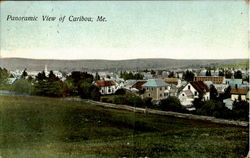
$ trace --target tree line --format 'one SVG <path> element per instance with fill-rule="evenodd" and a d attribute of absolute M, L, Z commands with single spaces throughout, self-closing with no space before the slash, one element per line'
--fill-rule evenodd
<path fill-rule="evenodd" d="M 99 88 L 92 84 L 95 78 L 90 74 L 86 72 L 74 71 L 68 76 L 67 76 L 65 81 L 60 80 L 51 70 L 47 76 L 44 71 L 40 72 L 33 78 L 24 70 L 20 78 L 16 79 L 12 85 L 8 84 L 8 79 L 12 75 L 5 69 L 0 68 L 0 88 L 3 89 L 33 95 L 35 95 L 53 97 L 79 96 L 82 98 L 87 99 L 100 100 L 101 95 L 99 91 Z"/>

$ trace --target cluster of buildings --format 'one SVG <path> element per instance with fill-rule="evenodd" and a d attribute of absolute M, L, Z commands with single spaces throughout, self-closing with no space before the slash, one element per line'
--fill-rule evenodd
<path fill-rule="evenodd" d="M 106 95 L 113 94 L 119 89 L 123 88 L 128 92 L 133 93 L 144 98 L 150 97 L 153 101 L 157 102 L 170 96 L 174 96 L 178 98 L 183 106 L 186 106 L 187 108 L 192 107 L 192 104 L 195 98 L 202 96 L 202 100 L 205 101 L 210 100 L 210 88 L 212 84 L 215 87 L 219 95 L 225 92 L 226 89 L 230 86 L 231 90 L 230 93 L 231 97 L 224 100 L 223 101 L 228 108 L 232 110 L 232 105 L 235 100 L 242 100 L 249 101 L 249 83 L 244 81 L 241 79 L 236 79 L 232 78 L 228 79 L 224 77 L 220 76 L 195 76 L 193 81 L 189 82 L 182 80 L 179 78 L 155 78 L 139 80 L 130 80 L 122 81 L 120 78 L 120 82 L 115 82 L 117 81 L 111 79 L 107 80 L 98 81 L 94 83 L 100 88 L 101 94 Z M 144 93 L 138 93 L 142 91 Z"/>
<path fill-rule="evenodd" d="M 95 85 L 100 88 L 100 93 L 103 95 L 110 95 L 115 94 L 118 89 L 123 89 L 127 92 L 136 94 L 142 98 L 146 98 L 148 97 L 152 98 L 152 101 L 157 102 L 170 96 L 174 96 L 178 98 L 183 106 L 191 107 L 194 99 L 202 95 L 203 101 L 210 100 L 210 88 L 212 84 L 216 88 L 218 95 L 224 93 L 226 89 L 230 86 L 231 90 L 230 93 L 231 97 L 224 100 L 223 101 L 228 108 L 232 110 L 232 105 L 234 101 L 239 99 L 249 101 L 249 83 L 241 79 L 227 78 L 222 76 L 218 76 L 218 70 L 212 72 L 212 76 L 205 76 L 205 70 L 188 70 L 194 72 L 195 76 L 193 81 L 189 82 L 182 79 L 183 74 L 185 70 L 175 70 L 174 76 L 168 77 L 171 71 L 164 71 L 156 72 L 154 75 L 150 72 L 139 72 L 145 77 L 141 80 L 124 80 L 122 77 L 121 79 L 118 73 L 111 72 L 98 72 L 100 79 L 99 81 L 95 81 Z M 13 82 L 20 77 L 23 71 L 18 70 L 14 71 L 11 71 L 12 77 L 9 82 Z M 54 74 L 62 80 L 66 79 L 65 75 L 58 71 L 53 71 Z M 41 71 L 27 71 L 28 75 L 34 78 Z M 249 75 L 248 70 L 242 69 L 243 75 Z M 47 76 L 49 72 L 47 68 L 46 64 L 44 71 Z M 94 72 L 93 71 L 92 75 L 94 76 L 98 73 Z"/>
<path fill-rule="evenodd" d="M 10 72 L 12 76 L 11 79 L 10 77 L 8 83 L 11 84 L 13 84 L 16 80 L 20 79 L 24 71 L 24 70 L 15 70 L 14 71 L 10 71 Z M 58 77 L 59 79 L 63 81 L 67 79 L 65 78 L 67 77 L 63 76 L 62 72 L 58 71 L 53 71 L 54 75 Z M 41 72 L 42 71 L 31 71 L 25 70 L 27 73 L 28 75 L 29 76 L 33 78 L 34 78 L 38 75 L 37 74 Z M 48 65 L 45 65 L 44 70 L 46 76 L 50 75 L 49 74 L 49 72 L 47 66 Z"/>

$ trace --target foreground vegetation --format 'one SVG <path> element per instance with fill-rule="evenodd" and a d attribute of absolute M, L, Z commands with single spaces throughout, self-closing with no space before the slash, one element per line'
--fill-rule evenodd
<path fill-rule="evenodd" d="M 227 126 L 198 121 L 179 119 L 171 117 L 153 115 L 137 114 L 124 111 L 120 111 L 98 107 L 80 102 L 74 102 L 51 98 L 41 97 L 28 97 L 0 96 L 0 115 L 1 119 L 0 134 L 0 156 L 9 158 L 16 157 L 23 157 L 27 158 L 32 157 L 40 158 L 55 157 L 130 157 L 190 157 L 205 158 L 223 157 L 240 158 L 247 154 L 248 148 L 248 129 L 244 128 Z"/>

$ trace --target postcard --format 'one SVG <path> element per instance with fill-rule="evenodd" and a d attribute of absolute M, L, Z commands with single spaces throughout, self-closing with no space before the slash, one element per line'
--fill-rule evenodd
<path fill-rule="evenodd" d="M 234 1 L 228 0 L 215 1 L 209 0 L 167 1 L 0 1 L 0 121 L 0 158 L 24 158 L 28 157 L 45 158 L 65 157 L 78 158 L 183 158 L 220 157 L 243 158 L 249 157 L 249 12 L 249 1 L 243 0 Z"/>

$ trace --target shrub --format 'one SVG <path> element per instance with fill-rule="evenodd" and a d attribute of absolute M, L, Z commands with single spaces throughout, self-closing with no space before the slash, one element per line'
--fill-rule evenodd
<path fill-rule="evenodd" d="M 96 101 L 99 101 L 100 99 L 101 93 L 99 92 L 99 88 L 94 85 L 91 85 L 93 84 L 86 82 L 81 83 L 78 87 L 78 92 L 81 98 L 86 99 L 92 99 Z"/>
<path fill-rule="evenodd" d="M 228 108 L 225 107 L 224 103 L 220 101 L 211 100 L 204 102 L 204 105 L 201 105 L 203 106 L 197 109 L 197 114 L 203 115 L 212 116 L 220 118 L 227 118 L 231 116 L 231 113 L 230 113 Z"/>
<path fill-rule="evenodd" d="M 118 89 L 115 93 L 115 95 L 122 95 L 126 94 L 126 90 L 124 89 Z"/>
<path fill-rule="evenodd" d="M 23 93 L 27 93 L 29 94 L 33 93 L 34 89 L 34 86 L 33 88 L 32 83 L 27 80 L 22 78 L 22 79 L 17 80 L 11 87 L 11 90 L 17 92 Z"/>
<path fill-rule="evenodd" d="M 246 101 L 240 101 L 236 102 L 236 100 L 233 104 L 233 108 L 232 111 L 234 112 L 236 120 L 237 119 L 244 120 L 244 121 L 248 121 L 249 119 L 249 103 Z"/>
<path fill-rule="evenodd" d="M 143 99 L 143 103 L 145 107 L 152 108 L 153 108 L 152 98 L 148 97 L 147 97 Z"/>
<path fill-rule="evenodd" d="M 159 107 L 161 110 L 170 111 L 182 112 L 185 109 L 183 109 L 179 99 L 176 97 L 171 96 L 167 98 L 160 101 L 159 106 Z"/>
<path fill-rule="evenodd" d="M 142 99 L 138 96 L 130 94 L 129 95 L 125 95 L 115 96 L 113 99 L 113 103 L 116 104 L 123 104 L 139 107 L 144 107 L 144 103 Z"/>

